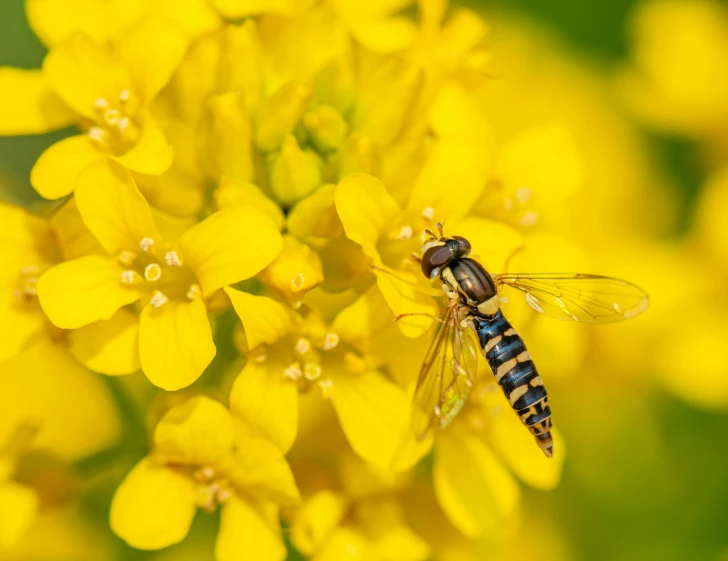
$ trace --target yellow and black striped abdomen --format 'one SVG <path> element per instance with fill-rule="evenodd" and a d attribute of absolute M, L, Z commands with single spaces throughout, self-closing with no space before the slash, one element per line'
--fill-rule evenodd
<path fill-rule="evenodd" d="M 473 322 L 481 348 L 505 396 L 524 424 L 535 437 L 538 445 L 547 456 L 551 457 L 553 453 L 553 440 L 550 432 L 551 426 L 551 413 L 546 390 L 533 362 L 522 340 L 499 310 L 492 318 L 488 317 L 474 316 Z"/>

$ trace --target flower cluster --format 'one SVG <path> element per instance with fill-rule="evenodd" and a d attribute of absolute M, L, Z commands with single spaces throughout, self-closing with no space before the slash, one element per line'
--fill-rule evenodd
<path fill-rule="evenodd" d="M 640 179 L 594 205 L 628 150 L 606 155 L 589 128 L 596 122 L 618 147 L 631 138 L 562 84 L 578 82 L 593 100 L 600 86 L 553 62 L 540 69 L 524 66 L 518 44 L 506 46 L 509 81 L 499 80 L 502 69 L 487 42 L 489 26 L 472 10 L 448 7 L 444 0 L 321 0 L 152 0 L 26 0 L 29 22 L 49 50 L 41 69 L 0 68 L 0 134 L 16 135 L 75 129 L 40 155 L 29 180 L 48 204 L 38 216 L 11 205 L 0 205 L 2 316 L 0 353 L 3 394 L 14 400 L 35 383 L 45 395 L 31 404 L 16 402 L 0 430 L 0 547 L 12 547 L 56 504 L 20 464 L 33 450 L 50 448 L 59 453 L 58 470 L 103 463 L 117 487 L 109 508 L 111 529 L 132 547 L 157 551 L 195 534 L 195 512 L 219 513 L 214 558 L 282 561 L 291 548 L 312 559 L 420 560 L 468 551 L 474 541 L 519 524 L 520 485 L 550 490 L 558 483 L 566 449 L 557 429 L 556 458 L 544 459 L 487 375 L 480 376 L 462 413 L 447 430 L 418 442 L 409 427 L 411 393 L 431 336 L 432 321 L 423 315 L 392 321 L 400 313 L 438 314 L 440 304 L 411 255 L 420 251 L 427 228 L 446 218 L 446 230 L 469 238 L 480 261 L 495 272 L 509 265 L 532 270 L 585 269 L 588 259 L 570 239 L 585 223 L 594 239 L 618 232 L 603 214 L 623 207 L 644 182 Z M 569 326 L 544 324 L 514 298 L 505 311 L 529 333 L 543 369 L 565 377 L 578 370 L 587 351 L 586 336 Z M 626 218 L 619 229 L 625 237 L 646 226 Z M 591 193 L 581 195 L 587 169 L 592 175 Z M 28 437 L 28 421 L 41 424 Z M 75 481 L 67 494 L 84 492 Z"/>

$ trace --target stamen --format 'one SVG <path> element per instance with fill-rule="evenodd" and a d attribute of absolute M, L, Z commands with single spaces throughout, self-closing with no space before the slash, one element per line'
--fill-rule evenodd
<path fill-rule="evenodd" d="M 102 128 L 94 126 L 89 129 L 87 133 L 92 142 L 93 142 L 100 146 L 106 146 L 107 140 L 107 134 Z"/>
<path fill-rule="evenodd" d="M 422 217 L 423 217 L 428 220 L 432 220 L 434 217 L 434 208 L 432 207 L 426 207 L 422 212 Z"/>
<path fill-rule="evenodd" d="M 226 488 L 222 488 L 217 491 L 216 496 L 217 502 L 222 504 L 229 500 L 232 495 L 231 491 Z"/>
<path fill-rule="evenodd" d="M 152 296 L 149 303 L 153 308 L 158 309 L 169 301 L 167 297 L 160 291 L 155 291 Z"/>
<path fill-rule="evenodd" d="M 532 196 L 533 192 L 531 188 L 525 187 L 521 187 L 516 190 L 515 194 L 517 198 L 521 204 L 525 204 L 529 201 Z"/>
<path fill-rule="evenodd" d="M 120 118 L 118 124 L 118 128 L 119 130 L 122 134 L 127 130 L 131 123 L 130 119 L 128 117 L 124 116 L 125 117 Z"/>
<path fill-rule="evenodd" d="M 305 278 L 303 274 L 299 272 L 291 281 L 291 285 L 294 291 L 301 291 L 305 284 Z"/>
<path fill-rule="evenodd" d="M 324 341 L 322 346 L 323 350 L 330 350 L 334 348 L 338 345 L 340 341 L 340 337 L 335 333 L 327 333 L 324 339 Z"/>
<path fill-rule="evenodd" d="M 302 377 L 303 373 L 298 363 L 293 363 L 285 368 L 283 372 L 284 377 L 289 380 L 296 381 Z"/>
<path fill-rule="evenodd" d="M 408 226 L 403 226 L 397 236 L 397 239 L 402 240 L 408 240 L 412 237 L 413 233 L 413 231 L 412 227 Z"/>
<path fill-rule="evenodd" d="M 307 363 L 304 368 L 304 377 L 308 380 L 313 381 L 319 379 L 322 373 L 322 369 L 321 366 L 315 363 Z"/>
<path fill-rule="evenodd" d="M 538 214 L 533 211 L 528 211 L 523 215 L 519 221 L 520 225 L 525 227 L 532 226 L 538 221 Z"/>
<path fill-rule="evenodd" d="M 124 103 L 128 102 L 130 98 L 130 91 L 127 89 L 123 89 L 125 90 L 122 90 L 119 96 L 119 102 L 120 100 L 123 104 Z"/>
<path fill-rule="evenodd" d="M 104 98 L 97 98 L 94 103 L 95 110 L 96 109 L 100 111 L 104 111 L 108 109 L 109 105 L 108 101 Z"/>
<path fill-rule="evenodd" d="M 316 386 L 320 391 L 324 399 L 331 399 L 333 396 L 333 385 L 331 380 L 327 379 L 323 379 L 316 382 Z"/>
<path fill-rule="evenodd" d="M 150 282 L 154 282 L 160 279 L 162 275 L 162 270 L 158 263 L 152 263 L 147 266 L 144 271 L 144 276 L 146 280 Z"/>
<path fill-rule="evenodd" d="M 299 338 L 295 345 L 295 351 L 301 355 L 305 354 L 310 351 L 311 347 L 311 343 L 308 339 L 301 337 L 303 338 Z"/>
<path fill-rule="evenodd" d="M 166 264 L 170 267 L 178 267 L 182 265 L 182 262 L 177 252 L 175 251 L 169 251 L 165 254 L 165 258 Z"/>
<path fill-rule="evenodd" d="M 120 119 L 121 115 L 119 111 L 115 109 L 109 109 L 104 112 L 103 118 L 106 123 L 111 126 L 118 124 Z"/>
<path fill-rule="evenodd" d="M 193 300 L 198 297 L 201 296 L 201 289 L 199 285 L 197 284 L 191 284 L 186 294 L 186 296 L 189 300 Z"/>
<path fill-rule="evenodd" d="M 267 350 L 264 345 L 260 345 L 257 347 L 248 354 L 247 358 L 253 362 L 259 364 L 265 362 L 268 358 L 267 354 Z"/>
<path fill-rule="evenodd" d="M 27 265 L 29 266 L 25 266 L 20 269 L 20 273 L 23 275 L 36 275 L 40 273 L 41 271 L 39 266 L 37 265 Z"/>
<path fill-rule="evenodd" d="M 29 277 L 26 281 L 23 287 L 23 291 L 25 295 L 32 296 L 37 296 L 37 291 L 36 287 L 38 278 L 36 277 Z"/>
<path fill-rule="evenodd" d="M 117 258 L 118 261 L 121 265 L 129 267 L 133 264 L 137 257 L 136 253 L 130 250 L 122 250 L 119 254 Z"/>
<path fill-rule="evenodd" d="M 141 283 L 143 280 L 141 276 L 137 272 L 133 270 L 126 270 L 121 272 L 121 283 L 126 284 L 133 285 Z"/>
<path fill-rule="evenodd" d="M 152 238 L 144 237 L 140 242 L 140 249 L 146 253 L 151 253 L 151 250 L 155 243 L 153 239 Z"/>

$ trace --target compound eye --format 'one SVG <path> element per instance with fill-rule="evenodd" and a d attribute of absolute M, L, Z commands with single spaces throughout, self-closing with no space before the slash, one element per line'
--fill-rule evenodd
<path fill-rule="evenodd" d="M 430 247 L 424 254 L 421 263 L 422 273 L 429 279 L 434 279 L 440 272 L 445 265 L 452 259 L 453 253 L 449 245 Z"/>
<path fill-rule="evenodd" d="M 453 236 L 453 239 L 458 241 L 460 251 L 464 254 L 466 254 L 470 252 L 472 248 L 470 242 L 466 239 L 462 237 L 458 236 Z"/>

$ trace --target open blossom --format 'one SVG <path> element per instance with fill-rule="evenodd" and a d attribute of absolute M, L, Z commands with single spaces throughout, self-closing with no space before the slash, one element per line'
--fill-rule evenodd
<path fill-rule="evenodd" d="M 159 549 L 181 541 L 188 532 L 197 508 L 212 512 L 221 507 L 221 525 L 216 544 L 216 560 L 223 561 L 238 559 L 247 551 L 255 550 L 257 559 L 275 561 L 285 559 L 285 549 L 278 524 L 277 511 L 280 505 L 296 504 L 300 497 L 287 463 L 279 450 L 235 420 L 221 404 L 205 397 L 197 397 L 168 411 L 155 428 L 153 453 L 139 462 L 128 475 L 117 491 L 111 506 L 111 525 L 115 532 L 133 546 L 143 549 Z"/>
<path fill-rule="evenodd" d="M 87 169 L 80 177 L 76 199 L 82 217 L 108 255 L 90 255 L 62 263 L 46 271 L 38 282 L 39 301 L 44 311 L 55 325 L 64 329 L 91 328 L 85 335 L 124 341 L 115 358 L 125 364 L 138 364 L 152 382 L 167 389 L 179 389 L 195 381 L 216 354 L 205 303 L 219 288 L 254 276 L 280 252 L 281 236 L 268 217 L 253 208 L 241 205 L 217 213 L 190 229 L 175 241 L 166 242 L 161 236 L 149 207 L 128 172 L 116 163 L 100 162 Z M 127 307 L 138 302 L 138 309 L 134 312 Z"/>

